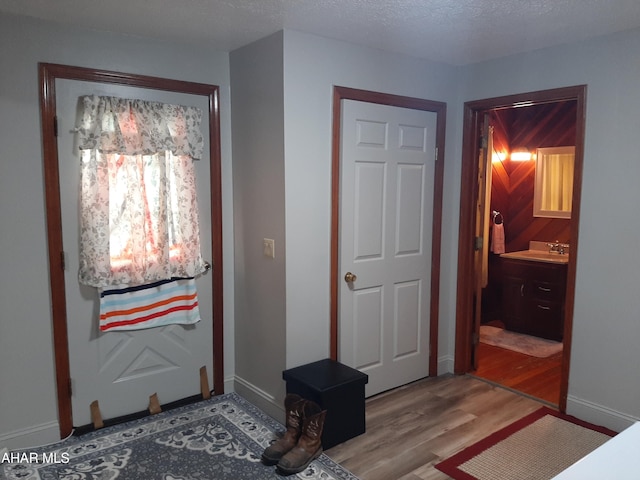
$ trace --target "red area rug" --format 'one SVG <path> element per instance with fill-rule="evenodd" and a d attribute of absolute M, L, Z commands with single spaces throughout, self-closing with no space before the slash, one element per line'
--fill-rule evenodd
<path fill-rule="evenodd" d="M 438 464 L 434 467 L 456 480 L 549 480 L 604 443 L 617 433 L 611 430 L 588 423 L 543 406 L 538 410 L 513 423 Z"/>

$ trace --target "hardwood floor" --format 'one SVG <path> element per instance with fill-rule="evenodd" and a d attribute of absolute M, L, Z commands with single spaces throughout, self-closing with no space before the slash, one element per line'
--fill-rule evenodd
<path fill-rule="evenodd" d="M 478 346 L 479 369 L 473 373 L 474 375 L 538 398 L 557 406 L 559 402 L 561 375 L 562 352 L 547 358 L 538 358 L 482 343 Z"/>
<path fill-rule="evenodd" d="M 451 478 L 436 469 L 434 465 L 501 428 L 539 408 L 543 403 L 470 376 L 445 375 L 425 379 L 401 388 L 369 398 L 366 402 L 366 433 L 325 451 L 327 455 L 363 480 L 443 480 Z"/>

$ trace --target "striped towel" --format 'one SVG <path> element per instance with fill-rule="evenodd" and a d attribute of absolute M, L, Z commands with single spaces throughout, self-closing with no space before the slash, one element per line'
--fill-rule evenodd
<path fill-rule="evenodd" d="M 145 285 L 133 286 L 118 289 L 100 290 L 100 330 L 105 331 L 142 329 L 173 324 L 193 324 L 200 320 L 195 278 L 174 278 Z"/>

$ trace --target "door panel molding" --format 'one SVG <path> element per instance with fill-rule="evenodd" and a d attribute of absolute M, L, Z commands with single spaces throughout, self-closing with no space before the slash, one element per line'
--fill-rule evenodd
<path fill-rule="evenodd" d="M 473 315 L 474 290 L 473 276 L 468 273 L 474 271 L 474 232 L 476 217 L 476 204 L 478 193 L 478 171 L 477 152 L 480 144 L 479 131 L 483 113 L 489 110 L 512 108 L 516 105 L 549 103 L 570 100 L 576 100 L 576 141 L 574 181 L 572 203 L 571 236 L 571 254 L 568 266 L 563 344 L 564 342 L 559 405 L 559 410 L 565 412 L 567 400 L 575 290 L 576 265 L 578 241 L 586 114 L 586 85 L 574 86 L 491 98 L 467 102 L 464 104 L 461 183 L 457 283 L 457 299 L 454 372 L 462 375 L 472 369 Z"/>
<path fill-rule="evenodd" d="M 437 114 L 436 137 L 437 154 L 434 175 L 431 266 L 431 295 L 429 333 L 430 337 L 429 376 L 437 376 L 439 299 L 442 208 L 443 177 L 444 169 L 444 150 L 446 115 L 446 104 L 441 102 L 338 86 L 334 86 L 333 93 L 332 136 L 332 201 L 331 224 L 330 285 L 330 358 L 338 360 L 339 296 L 340 280 L 339 276 L 340 204 L 341 134 L 342 100 L 351 100 L 431 112 Z"/>
<path fill-rule="evenodd" d="M 222 226 L 221 165 L 219 103 L 219 87 L 214 85 L 64 65 L 45 63 L 39 63 L 40 106 L 43 153 L 50 286 L 51 292 L 53 335 L 59 423 L 61 439 L 68 436 L 73 428 L 71 401 L 71 389 L 67 321 L 62 232 L 62 215 L 60 197 L 58 151 L 56 132 L 56 79 L 74 80 L 128 86 L 203 96 L 207 97 L 209 107 L 210 169 L 212 245 L 212 261 L 213 267 L 209 273 L 212 277 L 213 323 L 214 393 L 219 394 L 224 393 L 223 341 Z"/>

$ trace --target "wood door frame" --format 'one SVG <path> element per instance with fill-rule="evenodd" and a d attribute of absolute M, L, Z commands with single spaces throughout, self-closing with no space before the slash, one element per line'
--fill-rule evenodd
<path fill-rule="evenodd" d="M 571 225 L 571 253 L 568 264 L 563 344 L 563 352 L 559 406 L 560 411 L 565 412 L 567 400 L 575 292 L 575 285 L 583 166 L 586 113 L 586 85 L 574 86 L 491 98 L 464 103 L 462 159 L 457 284 L 457 301 L 454 373 L 459 374 L 470 372 L 472 365 L 473 301 L 473 276 L 468 273 L 474 271 L 473 255 L 474 251 L 475 204 L 478 193 L 478 169 L 476 153 L 480 144 L 478 132 L 482 113 L 489 110 L 570 100 L 576 101 L 576 143 Z"/>
<path fill-rule="evenodd" d="M 40 107 L 43 154 L 50 286 L 59 424 L 61 438 L 68 436 L 73 431 L 70 367 L 67 328 L 66 295 L 65 291 L 61 210 L 56 117 L 56 79 L 74 80 L 119 85 L 204 96 L 208 98 L 209 107 L 210 171 L 212 243 L 212 269 L 208 274 L 212 275 L 213 323 L 214 393 L 219 394 L 224 393 L 223 341 L 222 226 L 221 167 L 219 104 L 219 86 L 110 71 L 39 62 Z"/>
<path fill-rule="evenodd" d="M 338 86 L 333 87 L 332 136 L 332 204 L 331 227 L 330 278 L 330 359 L 338 360 L 339 298 L 339 272 L 340 206 L 341 134 L 342 100 L 354 100 L 364 102 L 431 112 L 436 113 L 436 159 L 434 177 L 431 270 L 431 296 L 429 334 L 429 376 L 437 376 L 438 350 L 438 336 L 441 236 L 442 209 L 446 116 L 446 103 L 422 99 Z"/>

